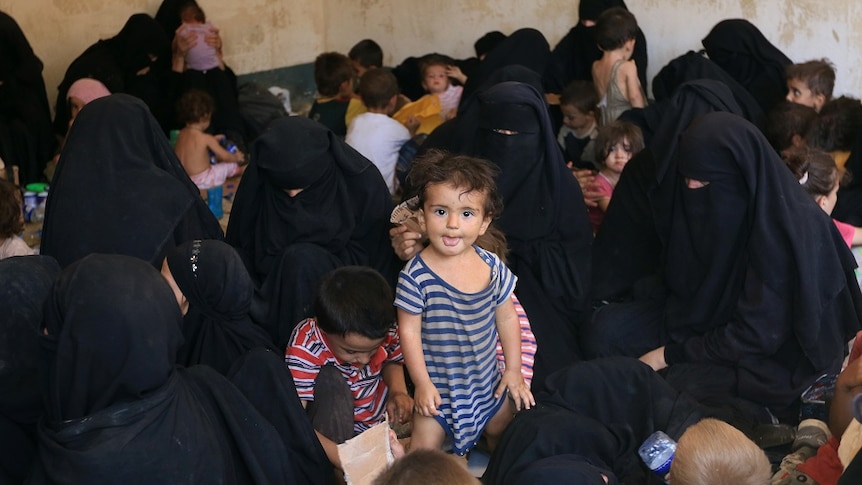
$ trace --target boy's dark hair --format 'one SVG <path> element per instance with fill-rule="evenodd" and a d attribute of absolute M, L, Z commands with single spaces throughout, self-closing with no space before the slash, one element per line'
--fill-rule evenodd
<path fill-rule="evenodd" d="M 835 77 L 835 72 L 833 64 L 826 59 L 819 59 L 791 65 L 787 66 L 786 71 L 786 79 L 790 81 L 794 79 L 804 81 L 813 94 L 822 94 L 826 101 L 830 100 L 833 92 Z"/>
<path fill-rule="evenodd" d="M 807 143 L 810 147 L 829 152 L 834 151 L 851 151 L 862 128 L 862 104 L 859 99 L 842 96 L 824 104 L 814 122 L 805 137 Z"/>
<path fill-rule="evenodd" d="M 180 13 L 180 17 L 184 22 L 187 19 L 191 19 L 197 22 L 201 23 L 205 23 L 206 19 L 205 14 L 202 8 L 195 2 L 189 2 L 181 4 L 179 11 Z"/>
<path fill-rule="evenodd" d="M 315 60 L 314 65 L 314 76 L 318 91 L 321 96 L 331 97 L 338 95 L 341 86 L 345 81 L 349 81 L 353 75 L 352 67 L 349 58 L 341 53 L 333 52 L 329 52 L 318 55 Z"/>
<path fill-rule="evenodd" d="M 596 137 L 594 146 L 595 152 L 595 160 L 597 164 L 603 165 L 607 157 L 610 153 L 611 147 L 623 139 L 628 139 L 633 156 L 644 148 L 644 143 L 641 129 L 636 125 L 627 121 L 616 120 L 600 128 Z"/>
<path fill-rule="evenodd" d="M 779 152 L 793 145 L 793 135 L 799 135 L 803 140 L 818 116 L 815 108 L 784 100 L 773 107 L 768 114 L 764 129 L 764 134 L 771 145 Z"/>
<path fill-rule="evenodd" d="M 433 66 L 440 66 L 447 67 L 450 65 L 454 64 L 454 60 L 450 57 L 439 54 L 429 54 L 422 57 L 419 61 L 420 75 L 423 80 L 427 70 L 428 69 Z"/>
<path fill-rule="evenodd" d="M 596 113 L 599 100 L 594 84 L 588 81 L 577 80 L 571 82 L 565 87 L 560 95 L 559 105 L 569 105 L 573 106 L 583 114 L 587 114 L 591 112 Z"/>
<path fill-rule="evenodd" d="M 8 181 L 0 179 L 0 238 L 6 239 L 20 234 L 24 229 L 24 225 L 21 217 L 23 200 L 20 190 L 17 186 Z"/>
<path fill-rule="evenodd" d="M 314 306 L 317 323 L 321 330 L 330 334 L 344 335 L 354 333 L 370 339 L 379 339 L 385 337 L 396 321 L 396 314 L 393 304 L 394 298 L 390 286 L 380 273 L 372 268 L 363 266 L 345 266 L 327 273 L 320 282 Z"/>
<path fill-rule="evenodd" d="M 372 69 L 365 72 L 360 79 L 359 86 L 359 93 L 362 100 L 366 107 L 370 108 L 379 109 L 385 108 L 389 103 L 393 96 L 396 96 L 399 92 L 397 79 L 390 71 L 382 69 Z"/>
<path fill-rule="evenodd" d="M 638 25 L 636 19 L 633 14 L 621 7 L 614 7 L 603 12 L 597 19 L 595 29 L 597 44 L 602 51 L 610 51 L 620 48 L 629 40 L 636 39 L 638 32 Z"/>
<path fill-rule="evenodd" d="M 499 31 L 491 31 L 479 38 L 474 44 L 474 48 L 477 58 L 480 58 L 493 50 L 498 45 L 506 39 L 506 35 Z"/>
<path fill-rule="evenodd" d="M 499 217 L 503 208 L 503 202 L 496 185 L 496 179 L 500 170 L 491 162 L 484 159 L 454 154 L 439 150 L 429 150 L 426 154 L 416 159 L 407 177 L 409 186 L 417 188 L 419 197 L 419 206 L 424 207 L 427 189 L 429 185 L 447 184 L 460 188 L 465 192 L 480 191 L 486 194 L 483 210 L 485 214 L 493 219 Z"/>
<path fill-rule="evenodd" d="M 357 62 L 362 66 L 366 68 L 379 67 L 383 67 L 383 52 L 381 47 L 372 39 L 365 39 L 360 41 L 351 48 L 348 54 L 349 59 Z"/>
<path fill-rule="evenodd" d="M 805 148 L 798 148 L 794 147 L 784 151 L 782 155 L 783 160 L 793 174 L 807 192 L 814 197 L 828 195 L 833 189 L 839 178 L 839 171 L 834 160 L 829 154 L 822 151 Z"/>
<path fill-rule="evenodd" d="M 215 106 L 214 100 L 207 92 L 197 89 L 191 89 L 182 95 L 177 103 L 177 117 L 179 122 L 183 125 L 198 122 L 209 116 L 214 112 Z"/>

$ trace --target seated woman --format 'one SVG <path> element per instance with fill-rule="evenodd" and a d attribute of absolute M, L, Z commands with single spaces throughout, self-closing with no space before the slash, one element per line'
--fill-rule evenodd
<path fill-rule="evenodd" d="M 268 330 L 279 348 L 284 347 L 295 324 L 310 316 L 314 292 L 323 274 L 341 266 L 362 265 L 374 267 L 393 284 L 396 272 L 387 232 L 392 203 L 388 188 L 376 167 L 319 123 L 305 117 L 290 117 L 277 120 L 252 145 L 250 163 L 236 194 L 227 231 L 227 242 L 237 248 L 253 278 L 260 287 L 259 298 L 252 306 L 252 318 Z"/>
<path fill-rule="evenodd" d="M 770 421 L 775 417 L 795 422 L 801 392 L 823 373 L 838 373 L 847 342 L 860 327 L 860 293 L 854 277 L 855 261 L 828 216 L 807 195 L 757 128 L 740 117 L 727 113 L 709 113 L 697 119 L 682 135 L 676 160 L 675 201 L 671 207 L 663 282 L 649 297 L 627 303 L 609 304 L 597 310 L 583 336 L 594 356 L 619 355 L 636 356 L 663 374 L 672 385 L 707 403 L 734 407 L 755 422 Z"/>
<path fill-rule="evenodd" d="M 136 14 L 131 16 L 118 34 L 111 38 L 98 41 L 87 49 L 70 64 L 58 88 L 58 95 L 55 107 L 54 132 L 60 136 L 66 134 L 71 116 L 67 100 L 68 90 L 75 81 L 82 78 L 92 78 L 98 80 L 112 93 L 127 93 L 144 101 L 165 132 L 169 129 L 173 115 L 173 104 L 176 97 L 176 80 L 170 76 L 170 40 L 164 33 L 160 25 L 147 14 Z"/>
<path fill-rule="evenodd" d="M 0 483 L 23 483 L 29 475 L 31 466 L 36 453 L 37 437 L 36 433 L 38 421 L 42 413 L 42 399 L 43 383 L 40 372 L 40 360 L 39 335 L 43 314 L 43 304 L 60 269 L 55 259 L 45 256 L 11 257 L 0 262 L 0 280 L 4 281 L 0 289 L 0 331 L 4 337 L 0 341 L 0 362 L 4 363 L 0 371 L 0 434 L 3 438 L 0 442 Z"/>
<path fill-rule="evenodd" d="M 182 343 L 181 316 L 169 286 L 155 269 L 135 258 L 119 255 L 90 255 L 63 271 L 56 283 L 46 305 L 44 347 L 48 349 L 46 417 L 39 429 L 39 453 L 30 481 L 40 483 L 299 483 L 298 467 L 278 431 L 237 388 L 224 377 L 204 365 L 186 369 L 175 365 L 175 356 Z M 314 441 L 303 444 L 315 450 Z"/>
<path fill-rule="evenodd" d="M 77 117 L 68 137 L 57 168 L 47 204 L 42 241 L 42 253 L 54 256 L 63 267 L 88 254 L 96 252 L 131 255 L 160 267 L 166 253 L 175 246 L 192 239 L 223 239 L 221 228 L 201 197 L 197 188 L 188 177 L 155 120 L 143 102 L 128 95 L 111 95 L 91 102 Z"/>
<path fill-rule="evenodd" d="M 179 364 L 187 366 L 198 364 L 208 365 L 222 374 L 226 374 L 236 360 L 250 350 L 257 347 L 273 348 L 270 337 L 263 329 L 251 321 L 249 314 L 254 288 L 253 283 L 241 259 L 233 247 L 223 242 L 214 240 L 195 240 L 183 243 L 168 253 L 161 270 L 177 298 L 184 316 L 183 327 L 184 341 L 177 358 Z"/>

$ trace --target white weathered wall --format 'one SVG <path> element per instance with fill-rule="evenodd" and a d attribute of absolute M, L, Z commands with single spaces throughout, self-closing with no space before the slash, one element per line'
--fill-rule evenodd
<path fill-rule="evenodd" d="M 435 51 L 458 57 L 470 57 L 474 40 L 491 29 L 509 33 L 520 27 L 534 27 L 543 32 L 553 46 L 577 20 L 577 0 L 470 0 L 439 2 L 412 0 L 199 0 L 211 20 L 221 28 L 227 61 L 239 74 L 310 62 L 319 53 L 330 49 L 345 52 L 358 40 L 371 36 L 384 47 L 386 64 L 395 65 L 404 57 Z M 701 49 L 700 41 L 715 23 L 725 18 L 738 17 L 750 19 L 766 36 L 796 62 L 827 56 L 837 65 L 836 93 L 859 96 L 862 79 L 856 47 L 862 45 L 862 32 L 853 25 L 862 18 L 862 3 L 858 0 L 837 0 L 827 3 L 816 0 L 628 0 L 629 9 L 637 16 L 649 42 L 649 78 L 671 59 L 691 49 Z M 0 9 L 17 19 L 46 67 L 44 76 L 51 97 L 70 61 L 97 39 L 113 36 L 133 12 L 155 13 L 161 0 L 0 0 Z"/>

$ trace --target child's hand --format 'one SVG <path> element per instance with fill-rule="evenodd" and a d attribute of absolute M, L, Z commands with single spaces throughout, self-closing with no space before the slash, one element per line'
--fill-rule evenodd
<path fill-rule="evenodd" d="M 388 415 L 394 420 L 400 424 L 403 424 L 411 420 L 412 416 L 412 412 L 414 405 L 414 400 L 405 393 L 401 392 L 391 392 L 388 397 L 388 401 L 386 407 Z"/>
<path fill-rule="evenodd" d="M 420 125 L 420 120 L 415 116 L 410 116 L 405 123 L 406 127 L 412 136 L 416 131 Z"/>
<path fill-rule="evenodd" d="M 503 374 L 501 381 L 496 390 L 494 396 L 498 399 L 507 388 L 510 395 L 514 402 L 516 410 L 519 411 L 523 408 L 528 409 L 535 405 L 535 400 L 521 373 L 520 368 L 506 370 Z"/>
<path fill-rule="evenodd" d="M 415 406 L 414 408 L 416 412 L 423 416 L 430 417 L 439 415 L 438 407 L 442 402 L 440 395 L 435 386 L 429 382 L 429 383 L 420 387 L 416 387 L 414 395 Z"/>
<path fill-rule="evenodd" d="M 446 67 L 446 73 L 448 77 L 458 80 L 461 85 L 466 84 L 467 76 L 463 74 L 463 73 L 459 67 L 454 65 L 450 65 Z"/>
<path fill-rule="evenodd" d="M 397 435 L 394 430 L 390 429 L 389 432 L 389 438 L 390 448 L 392 452 L 393 457 L 396 459 L 402 458 L 406 454 L 403 446 L 399 440 L 398 441 Z"/>

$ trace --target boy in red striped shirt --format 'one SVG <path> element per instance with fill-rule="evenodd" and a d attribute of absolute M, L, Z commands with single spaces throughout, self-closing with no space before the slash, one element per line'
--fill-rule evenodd
<path fill-rule="evenodd" d="M 380 274 L 368 267 L 349 266 L 337 269 L 323 277 L 315 302 L 315 317 L 304 320 L 294 329 L 285 352 L 285 359 L 291 371 L 299 397 L 311 418 L 317 434 L 330 460 L 336 467 L 341 468 L 336 445 L 383 421 L 385 411 L 389 413 L 390 419 L 403 424 L 412 418 L 413 401 L 407 394 L 400 343 L 395 324 L 396 319 L 391 288 Z"/>

